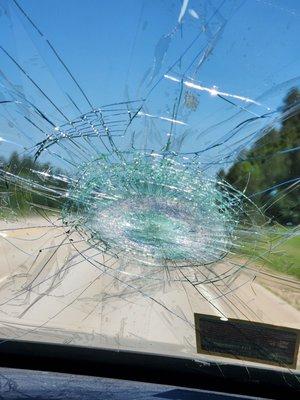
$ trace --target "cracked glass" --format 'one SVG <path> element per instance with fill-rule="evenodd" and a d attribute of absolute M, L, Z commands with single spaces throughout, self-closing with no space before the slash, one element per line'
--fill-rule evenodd
<path fill-rule="evenodd" d="M 297 1 L 263 0 L 104 1 L 0 0 L 0 286 L 0 340 L 16 339 L 130 350 L 185 356 L 205 362 L 236 363 L 244 367 L 261 364 L 290 373 L 289 385 L 299 385 L 298 360 L 300 317 L 300 238 L 299 233 L 300 211 L 300 84 L 299 69 L 300 5 Z M 254 337 L 255 347 L 247 348 Z"/>

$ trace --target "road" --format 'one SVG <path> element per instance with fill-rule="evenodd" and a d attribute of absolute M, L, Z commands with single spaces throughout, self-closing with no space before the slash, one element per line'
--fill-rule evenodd
<path fill-rule="evenodd" d="M 0 251 L 1 259 L 0 282 L 0 308 L 1 316 L 0 337 L 19 338 L 94 346 L 120 348 L 195 356 L 196 350 L 194 320 L 194 313 L 218 315 L 221 319 L 238 318 L 296 328 L 300 328 L 300 312 L 258 283 L 253 272 L 244 269 L 233 275 L 236 279 L 223 279 L 216 283 L 200 283 L 193 285 L 186 279 L 169 280 L 165 277 L 158 277 L 159 272 L 133 267 L 124 269 L 114 260 L 107 259 L 94 248 L 88 249 L 87 243 L 77 234 L 69 235 L 66 228 L 53 217 L 50 221 L 39 218 L 10 223 L 0 222 Z M 214 274 L 225 276 L 233 267 L 223 261 L 214 268 Z"/>

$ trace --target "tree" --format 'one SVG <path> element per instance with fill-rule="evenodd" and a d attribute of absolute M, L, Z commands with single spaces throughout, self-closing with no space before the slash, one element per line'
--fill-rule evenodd
<path fill-rule="evenodd" d="M 14 175 L 18 178 L 25 178 L 29 183 L 25 185 L 21 183 L 19 185 L 18 180 L 11 179 L 4 174 L 0 175 L 0 206 L 4 201 L 6 209 L 14 210 L 18 212 L 27 213 L 32 209 L 32 205 L 40 206 L 55 209 L 59 208 L 62 204 L 62 200 L 58 194 L 55 198 L 55 195 L 51 196 L 42 190 L 33 191 L 29 189 L 36 183 L 46 188 L 51 185 L 59 190 L 63 190 L 67 187 L 66 183 L 60 180 L 54 180 L 50 178 L 45 181 L 44 182 L 38 174 L 33 171 L 49 172 L 50 170 L 55 176 L 63 172 L 56 168 L 51 167 L 49 163 L 42 163 L 35 161 L 33 157 L 27 156 L 20 157 L 17 152 L 13 152 L 10 156 L 8 160 L 1 158 L 0 163 L 0 169 Z"/>
<path fill-rule="evenodd" d="M 246 195 L 251 195 L 255 194 L 255 199 L 258 206 L 264 208 L 267 215 L 274 220 L 284 224 L 291 223 L 296 225 L 300 223 L 300 205 L 299 200 L 300 196 L 299 183 L 297 185 L 297 178 L 300 178 L 300 90 L 294 87 L 287 95 L 283 101 L 281 123 L 280 128 L 273 129 L 256 141 L 251 148 L 239 154 L 236 160 L 227 173 L 222 172 L 225 179 L 235 187 L 240 190 L 246 189 Z"/>

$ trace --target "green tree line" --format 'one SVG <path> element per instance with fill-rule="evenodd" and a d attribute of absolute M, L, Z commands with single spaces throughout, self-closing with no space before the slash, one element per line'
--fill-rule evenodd
<path fill-rule="evenodd" d="M 17 152 L 13 152 L 8 159 L 0 156 L 0 170 L 3 171 L 0 177 L 0 216 L 5 216 L 11 211 L 15 213 L 22 213 L 26 214 L 31 212 L 36 206 L 51 209 L 56 209 L 61 206 L 62 200 L 59 196 L 52 195 L 46 192 L 39 190 L 31 190 L 30 187 L 33 188 L 33 185 L 22 184 L 18 178 L 24 178 L 26 181 L 38 184 L 47 187 L 51 187 L 63 190 L 66 186 L 65 182 L 58 180 L 54 180 L 50 178 L 45 178 L 33 171 L 50 172 L 57 175 L 62 172 L 60 169 L 51 167 L 50 163 L 42 163 L 35 161 L 31 156 L 19 156 Z M 10 177 L 5 174 L 5 171 L 13 175 Z M 14 175 L 17 179 L 14 181 Z"/>
<path fill-rule="evenodd" d="M 220 170 L 220 176 L 222 177 L 234 187 L 242 191 L 246 189 L 245 194 L 249 196 L 254 195 L 253 199 L 259 207 L 261 207 L 269 218 L 282 224 L 296 225 L 300 223 L 300 192 L 298 179 L 300 179 L 300 90 L 294 87 L 286 96 L 283 102 L 282 111 L 282 117 L 278 128 L 274 128 L 266 134 L 262 136 L 248 149 L 242 151 L 228 171 Z"/>

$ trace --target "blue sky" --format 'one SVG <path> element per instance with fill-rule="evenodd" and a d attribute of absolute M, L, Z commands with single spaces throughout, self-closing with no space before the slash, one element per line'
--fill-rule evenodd
<path fill-rule="evenodd" d="M 154 49 L 157 42 L 162 35 L 171 31 L 176 24 L 182 1 L 117 1 L 90 0 L 84 1 L 62 0 L 28 0 L 20 2 L 32 18 L 60 52 L 66 62 L 95 101 L 101 103 L 104 84 L 107 92 L 112 92 L 111 99 L 120 97 L 118 89 L 124 85 L 130 61 L 135 63 L 131 67 L 134 71 L 143 72 L 153 61 Z M 224 33 L 211 58 L 203 69 L 201 81 L 211 84 L 215 84 L 227 91 L 240 92 L 248 96 L 253 96 L 262 91 L 264 85 L 268 86 L 299 74 L 299 67 L 300 7 L 299 1 L 264 1 L 248 0 L 231 16 Z M 192 21 L 188 14 L 183 22 L 183 34 Z M 133 52 L 133 61 L 130 60 L 132 45 L 137 31 L 137 45 Z M 220 10 L 227 18 L 229 6 L 224 5 Z M 206 2 L 196 1 L 190 3 L 190 7 L 196 9 L 197 5 Z M 216 8 L 222 1 L 212 1 Z M 138 20 L 144 7 L 141 21 Z M 134 86 L 136 82 L 129 82 Z"/>
<path fill-rule="evenodd" d="M 88 0 L 84 1 L 62 0 L 20 0 L 20 4 L 54 46 L 86 92 L 95 108 L 108 103 L 144 97 L 197 36 L 195 43 L 179 63 L 169 73 L 178 76 L 185 70 L 187 77 L 193 78 L 202 85 L 210 88 L 215 86 L 222 91 L 255 99 L 265 92 L 270 91 L 262 103 L 276 109 L 290 84 L 279 90 L 278 85 L 300 75 L 300 3 L 295 0 L 275 1 L 254 0 L 236 1 L 188 1 L 183 19 L 178 23 L 179 16 L 183 8 L 184 1 L 133 0 L 125 1 Z M 0 0 L 5 9 L 9 11 L 9 18 L 2 13 L 2 32 L 0 44 L 7 49 L 34 78 L 48 95 L 64 108 L 70 119 L 76 117 L 76 111 L 71 109 L 66 100 L 65 92 L 70 93 L 86 113 L 89 108 L 45 44 L 19 12 L 10 0 Z M 237 110 L 218 98 L 212 98 L 207 92 L 195 92 L 199 100 L 199 108 L 193 113 L 179 109 L 178 118 L 192 128 L 188 148 L 201 147 L 207 139 L 194 139 L 200 132 L 234 114 Z M 146 102 L 147 112 L 156 115 L 171 117 L 174 103 L 180 89 L 177 83 L 163 79 Z M 61 120 L 33 88 L 26 78 L 16 71 L 9 61 L 2 57 L 0 67 L 16 85 L 20 86 L 28 98 L 40 104 L 59 124 Z M 207 50 L 210 40 L 213 45 L 210 55 L 198 70 L 195 63 L 187 72 L 186 68 L 195 57 L 196 63 L 201 57 L 200 49 Z M 209 139 L 218 139 L 228 127 L 224 124 L 222 129 L 216 129 Z M 167 135 L 169 127 L 164 123 L 158 127 Z M 185 127 L 178 127 L 179 134 Z M 13 131 L 8 134 L 13 137 Z"/>

